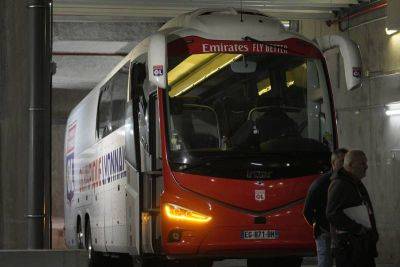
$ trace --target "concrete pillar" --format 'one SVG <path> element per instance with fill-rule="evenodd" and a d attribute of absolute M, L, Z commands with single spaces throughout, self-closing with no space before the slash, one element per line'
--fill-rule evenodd
<path fill-rule="evenodd" d="M 4 227 L 3 222 L 4 218 L 3 211 L 3 205 L 1 195 L 0 198 L 0 250 L 3 246 L 1 239 L 2 241 L 3 239 L 3 229 Z M 4 18 L 5 2 L 1 0 L 0 5 L 0 33 L 4 33 L 5 31 L 5 16 Z M 0 101 L 4 98 L 5 78 L 5 71 L 0 71 Z M 4 68 L 2 67 L 5 66 L 5 44 L 4 42 L 0 42 L 0 68 Z M 1 101 L 0 104 L 0 151 L 1 149 L 1 144 L 2 128 L 3 106 Z M 1 164 L 0 166 L 0 192 L 2 195 L 2 183 L 1 181 L 3 180 L 1 176 Z M 0 154 L 0 165 L 2 161 L 1 154 L 0 152 Z"/>
<path fill-rule="evenodd" d="M 26 220 L 24 216 L 26 204 L 27 153 L 28 139 L 27 124 L 28 126 L 28 115 L 27 111 L 28 103 L 27 81 L 26 76 L 27 71 L 26 53 L 27 49 L 26 44 L 27 31 L 26 22 L 27 16 L 26 1 L 2 0 L 0 3 L 0 36 L 1 40 L 0 45 L 0 146 L 0 249 L 18 249 L 26 247 Z"/>

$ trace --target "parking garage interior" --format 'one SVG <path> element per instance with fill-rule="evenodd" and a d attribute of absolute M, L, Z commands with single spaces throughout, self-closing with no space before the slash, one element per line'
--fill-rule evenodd
<path fill-rule="evenodd" d="M 354 90 L 347 90 L 343 62 L 338 47 L 324 52 L 332 88 L 339 147 L 363 150 L 368 158 L 367 176 L 363 181 L 369 192 L 374 208 L 380 239 L 378 243 L 378 266 L 400 266 L 400 179 L 400 115 L 388 112 L 400 99 L 400 0 L 346 0 L 248 1 L 200 0 L 196 1 L 86 0 L 24 1 L 2 0 L 0 4 L 0 227 L 0 261 L 18 264 L 39 262 L 40 266 L 51 266 L 40 260 L 40 254 L 33 255 L 32 249 L 42 249 L 55 262 L 53 266 L 86 266 L 86 254 L 82 251 L 71 251 L 73 260 L 67 260 L 58 254 L 67 251 L 64 232 L 64 146 L 68 114 L 139 42 L 152 34 L 173 17 L 200 8 L 223 8 L 229 5 L 239 10 L 243 8 L 254 9 L 279 19 L 288 30 L 302 35 L 311 40 L 327 35 L 339 35 L 350 39 L 358 45 L 362 61 L 362 86 Z M 30 35 L 40 34 L 46 31 L 47 44 L 48 74 L 51 78 L 48 91 L 43 90 L 37 97 L 43 112 L 39 145 L 39 163 L 30 149 L 35 135 L 30 127 L 32 115 L 32 86 L 36 81 L 31 76 L 36 74 L 43 75 L 40 71 L 44 63 L 32 62 L 31 49 L 41 49 L 32 43 Z M 30 209 L 34 184 L 30 179 L 36 163 L 43 168 L 39 198 L 45 212 L 41 232 L 41 247 L 31 247 Z M 32 26 L 32 9 L 46 10 L 43 21 Z M 217 262 L 213 266 L 245 266 L 243 260 Z M 303 266 L 316 266 L 316 257 L 308 257 Z"/>

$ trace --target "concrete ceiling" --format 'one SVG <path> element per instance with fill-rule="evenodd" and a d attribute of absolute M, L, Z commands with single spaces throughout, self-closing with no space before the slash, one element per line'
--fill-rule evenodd
<path fill-rule="evenodd" d="M 54 34 L 53 59 L 57 64 L 57 72 L 53 77 L 53 87 L 61 89 L 91 89 L 140 41 L 156 30 L 171 17 L 199 8 L 232 6 L 238 8 L 242 7 L 260 10 L 269 15 L 284 19 L 310 19 L 327 20 L 335 17 L 335 12 L 366 1 L 352 0 L 271 0 L 267 1 L 253 0 L 155 0 L 151 1 L 147 0 L 54 0 Z"/>
<path fill-rule="evenodd" d="M 54 4 L 54 13 L 58 19 L 59 17 L 72 16 L 97 17 L 101 18 L 108 17 L 130 18 L 128 17 L 174 17 L 179 14 L 199 8 L 210 7 L 225 7 L 230 6 L 238 8 L 243 7 L 256 9 L 262 11 L 267 14 L 287 19 L 296 19 L 300 18 L 315 19 L 328 19 L 334 16 L 333 12 L 342 8 L 346 8 L 350 5 L 354 5 L 366 1 L 352 0 L 250 0 L 232 0 L 228 1 L 224 0 L 155 0 L 151 1 L 147 0 L 57 0 Z"/>

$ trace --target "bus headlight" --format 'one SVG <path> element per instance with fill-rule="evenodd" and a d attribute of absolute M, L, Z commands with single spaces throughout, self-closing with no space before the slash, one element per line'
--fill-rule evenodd
<path fill-rule="evenodd" d="M 194 211 L 174 204 L 170 204 L 168 203 L 164 205 L 164 210 L 167 217 L 171 219 L 186 221 L 201 223 L 205 223 L 209 222 L 212 218 L 211 217 Z"/>

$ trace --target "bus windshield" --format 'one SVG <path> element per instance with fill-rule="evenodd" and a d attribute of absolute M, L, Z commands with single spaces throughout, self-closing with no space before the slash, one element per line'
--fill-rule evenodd
<path fill-rule="evenodd" d="M 333 136 L 329 97 L 321 61 L 317 59 L 291 55 L 208 53 L 170 58 L 169 82 L 168 99 L 168 135 L 170 158 L 171 162 L 178 165 L 179 170 L 208 169 L 213 165 L 224 163 L 222 169 L 248 158 L 254 163 L 263 164 L 263 159 L 271 155 L 292 156 L 296 153 L 309 154 L 327 153 L 333 148 Z"/>

